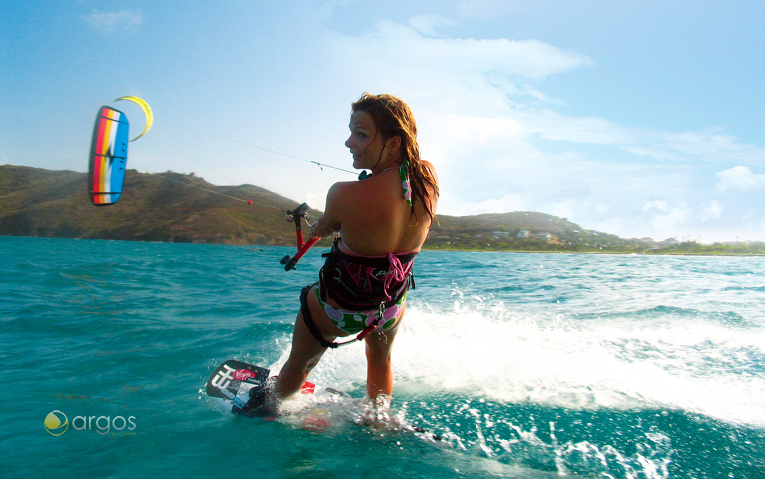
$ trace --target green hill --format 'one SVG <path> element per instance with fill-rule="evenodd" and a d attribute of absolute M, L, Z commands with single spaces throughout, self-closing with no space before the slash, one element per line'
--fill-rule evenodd
<path fill-rule="evenodd" d="M 87 191 L 86 174 L 69 171 L 50 171 L 36 168 L 0 165 L 0 235 L 5 235 L 175 242 L 246 244 L 257 245 L 295 245 L 294 227 L 286 223 L 285 210 L 294 208 L 298 203 L 256 186 L 248 185 L 225 187 L 211 185 L 201 178 L 170 172 L 162 174 L 144 174 L 128 169 L 122 196 L 117 204 L 105 207 L 97 207 L 91 204 Z M 319 210 L 308 210 L 312 215 L 319 215 Z"/>
<path fill-rule="evenodd" d="M 456 249 L 491 250 L 558 251 L 636 251 L 654 247 L 658 244 L 651 239 L 637 240 L 626 240 L 610 234 L 588 230 L 563 218 L 537 212 L 513 212 L 498 214 L 486 214 L 462 217 L 439 216 L 441 228 L 434 228 L 429 239 L 430 244 L 439 248 Z"/>
<path fill-rule="evenodd" d="M 71 171 L 52 171 L 22 166 L 0 165 L 0 235 L 176 242 L 295 246 L 294 228 L 288 224 L 284 211 L 295 208 L 298 203 L 257 186 L 215 186 L 196 176 L 168 172 L 161 174 L 146 174 L 128 169 L 123 194 L 118 203 L 107 207 L 95 207 L 89 200 L 85 174 Z M 650 239 L 622 239 L 615 235 L 585 229 L 563 218 L 536 212 L 514 212 L 460 217 L 439 215 L 440 224 L 434 226 L 425 244 L 426 248 L 466 250 L 671 253 L 694 254 L 765 254 L 765 242 L 702 246 L 694 242 L 681 243 L 671 239 L 658 243 Z M 309 209 L 311 215 L 318 216 L 321 211 Z"/>

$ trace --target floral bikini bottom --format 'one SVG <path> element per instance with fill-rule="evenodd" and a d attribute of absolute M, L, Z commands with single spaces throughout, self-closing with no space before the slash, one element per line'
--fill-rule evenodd
<path fill-rule="evenodd" d="M 338 328 L 350 334 L 355 334 L 360 332 L 372 324 L 379 316 L 379 309 L 359 312 L 334 307 L 322 301 L 318 283 L 314 288 L 318 302 L 327 315 Z M 378 325 L 377 329 L 387 329 L 393 326 L 396 320 L 400 315 L 407 297 L 407 293 L 404 293 L 396 303 L 387 307 L 384 311 L 382 324 Z"/>

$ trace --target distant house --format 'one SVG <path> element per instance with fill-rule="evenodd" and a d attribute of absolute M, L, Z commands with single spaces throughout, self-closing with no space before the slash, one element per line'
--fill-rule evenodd
<path fill-rule="evenodd" d="M 544 232 L 546 233 L 539 233 L 538 237 L 539 241 L 547 242 L 551 240 L 553 237 L 550 233 Z"/>
<path fill-rule="evenodd" d="M 527 239 L 531 237 L 531 235 L 530 231 L 526 230 L 520 230 L 515 236 L 516 238 L 521 239 Z"/>
<path fill-rule="evenodd" d="M 509 232 L 501 231 L 492 231 L 491 235 L 493 239 L 508 238 L 510 236 Z"/>

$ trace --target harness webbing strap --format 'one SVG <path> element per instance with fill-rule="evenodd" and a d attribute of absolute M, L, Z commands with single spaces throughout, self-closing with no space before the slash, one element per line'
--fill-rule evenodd
<path fill-rule="evenodd" d="M 307 296 L 310 290 L 313 285 L 308 285 L 303 288 L 300 295 L 301 312 L 303 317 L 304 322 L 313 336 L 315 337 L 322 347 L 336 349 L 339 345 L 339 343 L 327 341 L 321 334 L 311 317 L 307 302 Z"/>
<path fill-rule="evenodd" d="M 356 341 L 360 341 L 377 328 L 384 315 L 385 307 L 384 302 L 380 304 L 380 309 L 378 318 L 374 320 L 372 324 L 359 333 L 354 339 L 340 343 L 327 341 L 322 335 L 315 324 L 311 316 L 307 301 L 307 296 L 311 288 L 315 284 L 311 284 L 302 288 L 300 296 L 301 311 L 304 322 L 309 330 L 316 340 L 320 343 L 322 347 L 335 349 L 340 346 L 349 344 Z"/>

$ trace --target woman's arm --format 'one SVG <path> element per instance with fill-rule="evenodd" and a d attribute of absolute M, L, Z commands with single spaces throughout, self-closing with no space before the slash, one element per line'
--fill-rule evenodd
<path fill-rule="evenodd" d="M 341 229 L 341 220 L 343 203 L 342 198 L 344 189 L 342 183 L 336 183 L 330 189 L 327 196 L 325 211 L 311 227 L 311 233 L 313 236 L 326 237 Z"/>

